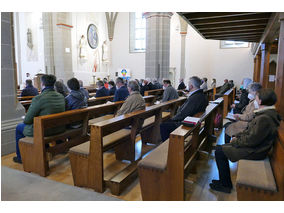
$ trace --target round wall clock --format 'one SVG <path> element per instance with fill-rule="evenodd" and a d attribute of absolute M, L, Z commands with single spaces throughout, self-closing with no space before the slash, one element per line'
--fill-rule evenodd
<path fill-rule="evenodd" d="M 90 24 L 88 27 L 87 34 L 87 38 L 89 46 L 93 49 L 96 49 L 98 45 L 98 38 L 97 29 L 95 25 L 94 24 Z"/>

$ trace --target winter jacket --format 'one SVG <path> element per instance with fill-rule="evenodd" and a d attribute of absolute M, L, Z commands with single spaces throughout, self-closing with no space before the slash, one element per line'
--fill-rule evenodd
<path fill-rule="evenodd" d="M 254 110 L 256 110 L 254 103 L 254 100 L 252 100 L 245 108 L 242 115 L 241 113 L 238 121 L 234 122 L 227 127 L 225 133 L 226 131 L 226 134 L 232 137 L 233 136 L 243 131 L 247 128 L 249 122 L 253 119 L 254 115 Z"/>
<path fill-rule="evenodd" d="M 87 99 L 83 93 L 79 90 L 78 91 L 72 90 L 69 95 L 65 98 L 66 100 L 66 110 L 81 109 L 79 108 L 87 107 Z"/>
<path fill-rule="evenodd" d="M 27 86 L 23 89 L 21 93 L 21 97 L 26 96 L 35 96 L 39 94 L 38 91 L 38 89 L 34 87 L 31 85 L 32 86 Z"/>
<path fill-rule="evenodd" d="M 134 91 L 136 92 L 132 92 L 125 101 L 122 106 L 117 113 L 117 115 L 121 115 L 126 114 L 131 112 L 145 109 L 145 101 L 141 95 L 138 91 Z"/>
<path fill-rule="evenodd" d="M 268 153 L 272 147 L 278 133 L 278 127 L 280 124 L 281 119 L 279 114 L 276 111 L 274 106 L 270 107 L 266 107 L 255 111 L 255 116 L 253 120 L 249 123 L 247 128 L 242 132 L 236 135 L 236 140 L 232 141 L 231 143 L 222 145 L 222 149 L 229 160 L 233 162 L 237 161 L 241 159 L 254 160 L 260 160 L 265 159 Z"/>
<path fill-rule="evenodd" d="M 34 97 L 26 115 L 24 120 L 24 124 L 26 124 L 23 132 L 25 136 L 29 136 L 32 137 L 33 135 L 33 125 L 34 117 L 51 114 L 63 112 L 65 111 L 65 101 L 63 95 L 57 92 L 52 88 L 50 87 L 46 87 L 46 88 L 42 90 L 41 94 Z M 47 129 L 47 131 L 45 131 L 45 136 L 48 136 L 60 133 L 64 131 L 66 129 L 63 127 L 58 127 L 60 128 L 55 128 Z"/>

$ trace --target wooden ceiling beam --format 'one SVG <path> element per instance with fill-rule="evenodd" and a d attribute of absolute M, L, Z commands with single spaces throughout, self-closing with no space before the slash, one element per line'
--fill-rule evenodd
<path fill-rule="evenodd" d="M 257 48 L 255 48 L 255 52 L 253 52 L 254 58 L 257 55 L 260 49 L 262 44 L 265 43 L 273 43 L 277 37 L 277 32 L 279 32 L 280 25 L 279 21 L 279 17 L 280 13 L 272 13 L 272 14 L 268 22 L 265 30 L 260 40 Z M 278 34 L 279 36 L 279 33 Z"/>
<path fill-rule="evenodd" d="M 192 24 L 196 26 L 199 25 L 219 24 L 228 23 L 234 23 L 241 24 L 238 22 L 253 21 L 260 21 L 265 22 L 269 20 L 271 13 L 262 13 L 260 14 L 246 15 L 242 16 L 238 16 L 223 18 L 201 19 L 203 20 L 189 20 Z"/>
<path fill-rule="evenodd" d="M 212 38 L 225 37 L 230 36 L 234 37 L 245 36 L 256 36 L 261 37 L 262 33 L 263 32 L 257 33 L 251 32 L 253 33 L 248 33 L 234 34 L 235 33 L 229 34 L 213 35 L 208 35 L 206 36 L 204 35 L 206 39 Z"/>
<path fill-rule="evenodd" d="M 215 28 L 211 29 L 199 29 L 199 30 L 202 34 L 223 33 L 228 32 L 245 31 L 256 31 L 260 30 L 264 31 L 265 29 L 265 25 L 261 25 L 257 26 L 253 26 L 241 27 L 229 28 L 213 29 Z"/>
<path fill-rule="evenodd" d="M 248 12 L 195 12 L 191 13 L 182 13 L 187 19 L 194 20 L 198 20 L 212 18 L 221 18 L 237 16 L 248 15 L 256 14 L 258 13 Z"/>
<path fill-rule="evenodd" d="M 225 31 L 217 32 L 219 31 L 215 32 L 217 31 L 206 32 L 202 32 L 202 34 L 206 37 L 212 35 L 219 35 L 234 34 L 240 34 L 255 33 L 262 34 L 263 32 L 263 30 L 259 30 L 259 29 L 257 30 L 245 30 L 239 31 L 241 30 L 235 31 Z"/>
<path fill-rule="evenodd" d="M 215 24 L 201 25 L 195 26 L 197 30 L 198 29 L 202 29 L 200 30 L 207 29 L 220 29 L 229 28 L 242 27 L 246 27 L 251 26 L 249 27 L 256 26 L 262 26 L 266 27 L 267 22 L 266 22 L 262 20 L 254 20 L 256 21 L 251 21 L 237 22 L 227 23 L 219 24 Z M 186 21 L 189 23 L 191 23 L 188 20 Z M 192 23 L 191 25 L 193 25 Z"/>

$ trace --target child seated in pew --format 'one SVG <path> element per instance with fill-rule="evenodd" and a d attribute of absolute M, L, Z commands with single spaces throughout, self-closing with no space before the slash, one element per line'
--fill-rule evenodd
<path fill-rule="evenodd" d="M 34 117 L 45 115 L 48 115 L 56 113 L 65 112 L 65 101 L 63 96 L 54 90 L 54 85 L 56 81 L 56 77 L 53 75 L 43 75 L 41 78 L 41 86 L 42 90 L 41 93 L 32 99 L 32 102 L 24 119 L 24 122 L 17 125 L 16 130 L 16 156 L 12 160 L 17 163 L 22 163 L 21 156 L 18 143 L 21 138 L 28 137 L 33 137 L 33 123 Z M 45 132 L 45 136 L 49 136 L 60 133 L 65 131 L 64 127 L 60 128 L 53 128 L 49 129 Z"/>
<path fill-rule="evenodd" d="M 229 161 L 236 162 L 242 159 L 251 160 L 262 160 L 266 158 L 273 145 L 278 133 L 278 127 L 280 124 L 281 119 L 279 114 L 276 112 L 274 104 L 276 103 L 277 99 L 275 92 L 271 89 L 261 89 L 256 96 L 256 101 L 259 105 L 259 109 L 254 111 L 255 115 L 254 119 L 250 121 L 247 128 L 243 131 L 233 137 L 229 144 L 219 145 L 216 148 L 215 153 L 215 157 L 218 170 L 219 174 L 219 180 L 213 180 L 209 185 L 212 190 L 228 193 L 230 193 L 232 188 L 232 183 L 230 174 Z"/>

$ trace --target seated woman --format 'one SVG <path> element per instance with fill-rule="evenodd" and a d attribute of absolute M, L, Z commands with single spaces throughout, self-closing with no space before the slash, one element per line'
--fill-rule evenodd
<path fill-rule="evenodd" d="M 130 95 L 127 98 L 120 109 L 117 113 L 117 116 L 129 113 L 131 112 L 145 109 L 145 101 L 141 95 L 140 93 L 140 89 L 138 84 L 134 79 L 133 81 L 129 81 L 127 88 Z"/>
<path fill-rule="evenodd" d="M 219 180 L 213 180 L 209 185 L 211 189 L 227 193 L 230 193 L 232 188 L 232 183 L 230 173 L 229 163 L 228 160 L 232 162 L 238 161 L 242 159 L 253 160 L 262 160 L 266 158 L 278 134 L 278 127 L 280 124 L 281 119 L 279 114 L 276 112 L 274 104 L 276 103 L 277 99 L 275 92 L 271 89 L 261 89 L 256 96 L 256 101 L 259 105 L 259 109 L 255 111 L 255 116 L 253 120 L 249 123 L 247 128 L 232 138 L 231 142 L 229 144 L 219 145 L 216 148 L 215 153 L 215 157 L 218 170 L 219 174 Z"/>
<path fill-rule="evenodd" d="M 261 84 L 257 83 L 252 83 L 254 84 L 250 84 L 249 88 L 249 92 L 248 96 L 250 100 L 249 104 L 245 107 L 243 112 L 241 113 L 243 114 L 234 114 L 234 116 L 236 120 L 236 122 L 233 122 L 228 125 L 226 123 L 225 128 L 226 128 L 225 133 L 225 143 L 229 143 L 231 138 L 232 137 L 237 134 L 243 131 L 247 128 L 248 124 L 248 122 L 252 120 L 254 115 L 254 110 L 258 109 L 258 105 L 255 99 L 256 93 L 262 88 Z"/>
<path fill-rule="evenodd" d="M 80 91 L 80 86 L 79 82 L 76 78 L 72 78 L 67 81 L 67 85 L 68 87 L 71 91 L 69 95 L 65 98 L 67 103 L 66 104 L 66 110 L 81 109 L 79 108 L 87 107 L 87 99 L 84 94 Z"/>

